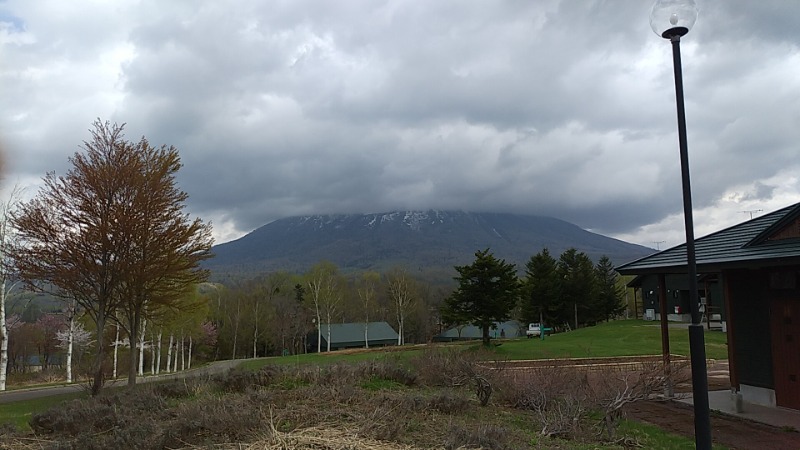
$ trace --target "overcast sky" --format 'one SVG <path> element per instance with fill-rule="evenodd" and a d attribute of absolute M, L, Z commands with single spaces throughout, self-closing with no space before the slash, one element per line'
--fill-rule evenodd
<path fill-rule="evenodd" d="M 275 219 L 297 215 L 435 209 L 551 215 L 605 235 L 660 249 L 684 242 L 680 176 L 671 45 L 649 29 L 650 1 L 344 1 L 64 1 L 0 0 L 0 141 L 6 153 L 5 186 L 20 182 L 33 195 L 46 171 L 64 174 L 95 118 L 126 124 L 126 137 L 177 146 L 184 164 L 178 183 L 190 196 L 186 211 L 213 223 L 217 243 L 231 240 Z M 700 18 L 682 44 L 689 151 L 697 237 L 800 201 L 800 2 L 782 0 L 699 2 Z"/>

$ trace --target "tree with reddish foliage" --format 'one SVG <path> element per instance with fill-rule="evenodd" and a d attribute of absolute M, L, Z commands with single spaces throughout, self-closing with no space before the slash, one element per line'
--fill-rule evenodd
<path fill-rule="evenodd" d="M 177 187 L 175 177 L 181 165 L 177 149 L 170 146 L 152 147 L 145 138 L 135 143 L 125 142 L 126 149 L 138 157 L 138 170 L 134 171 L 136 178 L 131 183 L 138 188 L 132 197 L 127 218 L 131 226 L 127 231 L 131 243 L 121 256 L 130 263 L 123 275 L 121 310 L 131 343 L 128 385 L 136 385 L 137 356 L 143 356 L 133 346 L 142 345 L 146 320 L 166 311 L 185 311 L 194 305 L 189 299 L 197 284 L 207 280 L 208 271 L 199 267 L 201 261 L 210 257 L 210 249 L 213 242 L 210 227 L 199 219 L 190 220 L 183 210 L 188 195 Z"/>
<path fill-rule="evenodd" d="M 66 326 L 64 317 L 58 314 L 43 314 L 34 324 L 40 333 L 36 343 L 41 361 L 42 370 L 47 370 L 53 355 L 55 354 L 59 345 L 58 337 L 58 333 L 62 331 Z"/>
<path fill-rule="evenodd" d="M 197 219 L 192 222 L 182 210 L 186 195 L 175 187 L 174 177 L 181 165 L 174 147 L 154 149 L 143 139 L 137 143 L 125 141 L 122 127 L 97 121 L 93 124 L 92 139 L 84 142 L 83 152 L 76 152 L 69 160 L 73 167 L 63 176 L 48 173 L 37 196 L 22 205 L 12 221 L 19 234 L 20 242 L 13 250 L 13 256 L 22 279 L 29 288 L 50 293 L 67 300 L 74 300 L 96 324 L 97 343 L 91 392 L 96 395 L 104 384 L 103 363 L 107 350 L 107 343 L 103 336 L 107 323 L 114 320 L 116 312 L 122 312 L 132 336 L 138 332 L 141 318 L 147 314 L 151 305 L 168 305 L 187 291 L 187 285 L 204 280 L 207 274 L 197 264 L 209 256 L 211 244 L 210 227 Z"/>

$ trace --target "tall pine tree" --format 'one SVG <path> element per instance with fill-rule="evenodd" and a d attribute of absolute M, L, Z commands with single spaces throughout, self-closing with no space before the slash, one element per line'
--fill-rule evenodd
<path fill-rule="evenodd" d="M 566 318 L 566 322 L 579 326 L 589 324 L 594 324 L 603 318 L 600 307 L 597 303 L 596 289 L 597 285 L 594 266 L 590 258 L 584 253 L 572 248 L 562 253 L 558 265 L 559 278 L 561 282 L 561 317 Z"/>
<path fill-rule="evenodd" d="M 445 301 L 442 312 L 443 317 L 457 317 L 466 319 L 482 330 L 482 341 L 485 346 L 490 345 L 490 337 L 489 330 L 497 322 L 508 320 L 518 298 L 519 292 L 519 281 L 516 274 L 515 265 L 496 258 L 487 249 L 475 253 L 476 260 L 470 265 L 464 266 L 454 266 L 460 276 L 454 278 L 459 284 L 458 288 Z"/>
<path fill-rule="evenodd" d="M 556 260 L 550 255 L 549 250 L 545 248 L 529 260 L 526 265 L 526 278 L 524 282 L 523 293 L 520 299 L 520 312 L 523 323 L 542 322 L 550 325 L 563 322 L 563 319 L 559 317 L 559 310 L 558 305 L 560 294 L 560 286 Z"/>
<path fill-rule="evenodd" d="M 623 313 L 626 307 L 625 303 L 623 302 L 624 288 L 618 284 L 619 276 L 610 260 L 607 256 L 603 256 L 598 262 L 595 268 L 597 281 L 597 302 L 601 309 L 603 320 L 608 320 L 617 316 Z"/>

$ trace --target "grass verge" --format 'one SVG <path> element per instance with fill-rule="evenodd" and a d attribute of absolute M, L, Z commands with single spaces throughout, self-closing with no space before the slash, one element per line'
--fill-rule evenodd
<path fill-rule="evenodd" d="M 3 404 L 0 410 L 0 424 L 11 424 L 22 430 L 30 430 L 28 422 L 34 414 L 42 412 L 48 409 L 59 405 L 66 401 L 87 397 L 87 393 L 79 392 L 43 397 L 31 400 Z"/>

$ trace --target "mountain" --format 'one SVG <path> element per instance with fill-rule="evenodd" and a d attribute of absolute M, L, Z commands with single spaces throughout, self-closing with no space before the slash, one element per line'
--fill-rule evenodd
<path fill-rule="evenodd" d="M 333 262 L 344 272 L 370 269 L 382 271 L 398 265 L 427 274 L 425 278 L 448 280 L 454 275 L 453 265 L 471 264 L 476 251 L 490 248 L 495 256 L 517 264 L 520 269 L 531 257 L 546 247 L 555 258 L 571 247 L 584 252 L 595 261 L 606 254 L 616 265 L 651 254 L 654 250 L 587 231 L 571 223 L 548 217 L 507 214 L 434 211 L 430 210 L 359 215 L 332 215 L 295 217 L 278 220 L 263 226 L 237 240 L 215 246 L 213 250 L 215 257 L 205 263 L 217 281 L 233 276 L 248 276 L 276 270 L 303 272 L 316 263 L 325 260 Z"/>

